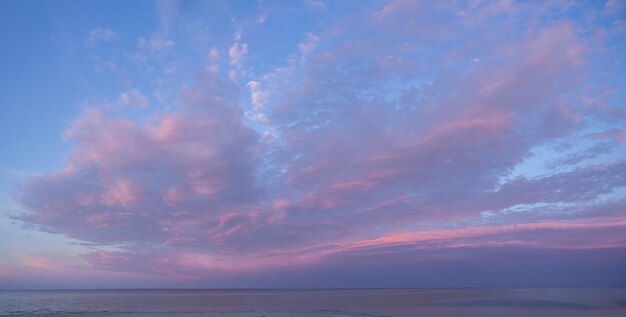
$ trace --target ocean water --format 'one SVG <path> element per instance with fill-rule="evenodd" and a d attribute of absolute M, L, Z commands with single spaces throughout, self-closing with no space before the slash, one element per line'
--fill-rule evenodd
<path fill-rule="evenodd" d="M 7 316 L 120 316 L 332 316 L 435 316 L 626 316 L 626 290 L 622 289 L 333 289 L 329 290 L 75 290 L 45 291 L 0 291 L 0 315 Z"/>

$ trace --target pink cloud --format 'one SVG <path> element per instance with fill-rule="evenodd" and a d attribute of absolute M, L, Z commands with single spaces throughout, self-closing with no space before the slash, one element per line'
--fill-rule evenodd
<path fill-rule="evenodd" d="M 141 270 L 188 280 L 201 279 L 220 272 L 247 272 L 279 267 L 309 265 L 360 254 L 385 254 L 424 251 L 424 257 L 442 251 L 453 257 L 469 249 L 518 248 L 543 249 L 624 248 L 623 201 L 611 196 L 626 185 L 625 160 L 582 166 L 575 165 L 608 149 L 593 146 L 590 153 L 558 162 L 566 167 L 538 177 L 507 177 L 539 147 L 573 139 L 598 118 L 589 114 L 579 94 L 593 75 L 587 66 L 594 61 L 582 28 L 562 17 L 544 24 L 524 23 L 526 17 L 547 14 L 544 8 L 506 2 L 478 5 L 431 2 L 394 1 L 341 22 L 344 32 L 318 33 L 299 49 L 306 57 L 288 69 L 302 78 L 261 86 L 255 81 L 245 80 L 253 93 L 252 106 L 268 118 L 263 128 L 248 126 L 239 93 L 247 91 L 233 79 L 222 78 L 216 67 L 198 78 L 195 84 L 181 87 L 175 110 L 153 110 L 138 120 L 92 108 L 85 109 L 63 135 L 72 145 L 65 169 L 27 180 L 18 197 L 26 212 L 16 217 L 32 227 L 94 244 L 94 250 L 83 258 L 97 269 L 135 272 Z M 237 39 L 229 53 L 233 67 L 240 68 L 248 47 Z M 613 129 L 591 136 L 597 142 L 608 139 L 623 142 L 623 130 Z M 174 44 L 152 39 L 137 44 L 148 50 L 165 50 Z M 272 142 L 262 139 L 258 130 L 271 127 Z M 31 261 L 31 266 L 46 266 L 46 262 Z M 119 251 L 101 251 L 115 246 Z M 124 102 L 135 98 L 130 93 Z"/>
<path fill-rule="evenodd" d="M 625 138 L 626 140 L 626 134 L 623 130 L 618 128 L 614 128 L 600 133 L 597 133 L 593 134 L 593 138 L 598 139 L 612 138 L 614 140 L 618 142 L 623 142 Z"/>
<path fill-rule="evenodd" d="M 599 218 L 592 221 L 568 221 L 470 227 L 455 229 L 428 230 L 420 232 L 395 233 L 368 240 L 320 244 L 304 248 L 248 254 L 239 254 L 228 256 L 203 253 L 177 253 L 175 257 L 167 254 L 121 254 L 113 255 L 103 252 L 88 255 L 86 259 L 97 267 L 121 270 L 131 270 L 138 267 L 157 273 L 162 273 L 191 280 L 203 278 L 213 272 L 256 272 L 297 265 L 310 265 L 326 261 L 332 257 L 361 254 L 382 256 L 393 254 L 402 253 L 408 250 L 422 250 L 414 257 L 430 257 L 430 252 L 442 250 L 507 248 L 552 249 L 580 249 L 622 248 L 626 247 L 626 240 L 622 238 L 611 243 L 606 241 L 605 229 L 616 229 L 614 237 L 619 237 L 619 232 L 626 228 L 626 218 Z M 448 251 L 452 254 L 457 251 Z"/>
<path fill-rule="evenodd" d="M 47 270 L 51 268 L 51 264 L 39 258 L 29 257 L 23 259 L 23 264 L 26 266 L 33 268 Z"/>
<path fill-rule="evenodd" d="M 0 275 L 7 275 L 11 272 L 7 269 L 9 268 L 3 267 L 5 266 L 0 265 Z"/>

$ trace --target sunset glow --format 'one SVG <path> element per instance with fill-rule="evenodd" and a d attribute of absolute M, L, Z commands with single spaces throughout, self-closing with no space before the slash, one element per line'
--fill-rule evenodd
<path fill-rule="evenodd" d="M 130 1 L 0 2 L 3 47 L 0 60 L 5 91 L 0 94 L 0 190 L 0 288 L 155 287 L 503 287 L 626 287 L 626 1 L 259 1 Z"/>

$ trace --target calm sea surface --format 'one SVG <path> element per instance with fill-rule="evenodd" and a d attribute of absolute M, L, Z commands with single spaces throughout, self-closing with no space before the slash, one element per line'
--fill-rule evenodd
<path fill-rule="evenodd" d="M 336 289 L 332 290 L 83 290 L 61 291 L 0 291 L 0 315 L 18 315 L 125 316 L 129 315 L 144 316 L 192 315 L 197 316 L 260 316 L 276 314 L 283 316 L 484 316 L 626 316 L 626 290 L 620 289 L 603 290 L 593 289 Z"/>

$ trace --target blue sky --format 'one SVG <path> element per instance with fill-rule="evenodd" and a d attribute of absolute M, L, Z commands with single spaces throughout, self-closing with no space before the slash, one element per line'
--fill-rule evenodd
<path fill-rule="evenodd" d="M 0 53 L 0 84 L 5 88 L 0 98 L 0 284 L 10 288 L 132 287 L 523 286 L 623 287 L 626 282 L 617 276 L 625 263 L 625 178 L 625 6 L 623 1 L 555 2 L 493 1 L 302 1 L 2 1 L 0 31 L 6 44 Z M 464 267 L 481 267 L 474 276 L 465 275 Z"/>

